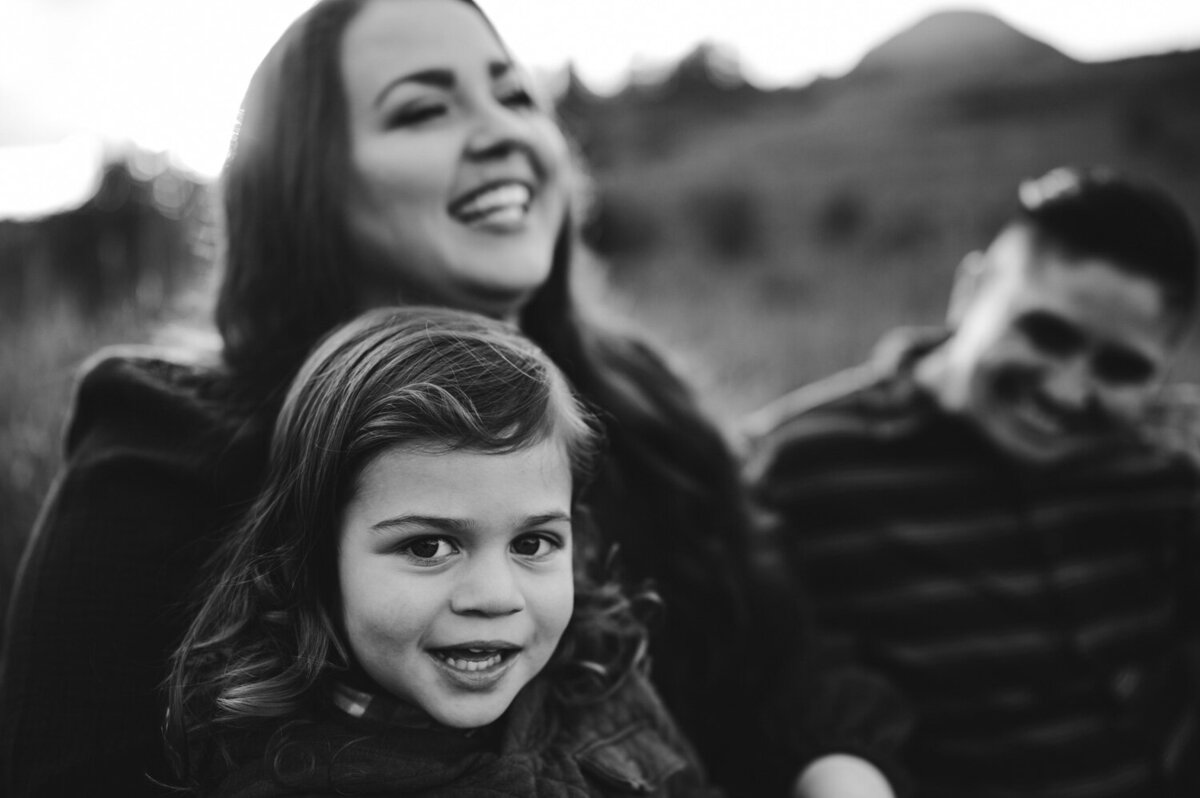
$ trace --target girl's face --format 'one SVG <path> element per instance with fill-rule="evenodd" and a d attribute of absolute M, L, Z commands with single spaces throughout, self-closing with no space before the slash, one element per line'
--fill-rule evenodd
<path fill-rule="evenodd" d="M 545 441 L 509 454 L 493 454 L 467 450 L 433 454 L 404 446 L 391 449 L 367 465 L 342 515 L 338 563 L 343 619 L 350 647 L 367 674 L 391 694 L 415 704 L 443 725 L 469 729 L 491 723 L 503 714 L 518 692 L 544 667 L 557 646 L 573 611 L 571 477 L 566 456 L 557 442 Z"/>
<path fill-rule="evenodd" d="M 341 65 L 347 102 L 352 188 L 347 210 L 350 229 L 376 265 L 371 302 L 407 301 L 440 304 L 503 317 L 512 316 L 549 275 L 554 244 L 565 217 L 567 149 L 559 127 L 532 99 L 521 75 L 479 12 L 461 0 L 409 0 L 386 3 L 378 0 L 366 6 L 348 25 L 342 43 Z"/>

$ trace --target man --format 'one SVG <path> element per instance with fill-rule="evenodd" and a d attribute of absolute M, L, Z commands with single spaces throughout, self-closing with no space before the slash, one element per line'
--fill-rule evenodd
<path fill-rule="evenodd" d="M 918 721 L 904 754 L 919 796 L 1199 796 L 1195 668 L 1188 662 L 1200 606 L 1196 564 L 1198 473 L 1183 446 L 1172 447 L 1158 427 L 1160 388 L 1194 312 L 1198 248 L 1184 213 L 1158 190 L 1099 171 L 1058 170 L 1021 187 L 1019 212 L 985 251 L 966 256 L 955 281 L 946 331 L 898 331 L 885 340 L 874 362 L 783 398 L 753 419 L 750 471 L 759 499 L 774 518 L 795 577 L 811 592 L 821 624 L 865 664 L 885 674 L 916 707 Z"/>

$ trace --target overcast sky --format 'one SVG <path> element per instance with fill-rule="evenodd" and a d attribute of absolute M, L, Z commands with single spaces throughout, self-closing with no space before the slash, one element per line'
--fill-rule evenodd
<path fill-rule="evenodd" d="M 55 141 L 70 133 L 91 132 L 107 138 L 132 138 L 147 147 L 175 151 L 189 166 L 208 176 L 219 168 L 240 97 L 251 71 L 275 37 L 312 0 L 0 0 L 0 146 Z M 933 11 L 956 7 L 990 11 L 1016 27 L 1082 60 L 1106 60 L 1139 54 L 1200 47 L 1200 0 L 994 0 L 965 4 L 917 0 L 480 0 L 520 60 L 535 68 L 550 69 L 571 60 L 594 89 L 614 90 L 630 64 L 654 65 L 676 57 L 702 40 L 715 40 L 735 48 L 749 78 L 763 86 L 802 84 L 819 74 L 834 76 L 849 70 L 865 51 Z"/>

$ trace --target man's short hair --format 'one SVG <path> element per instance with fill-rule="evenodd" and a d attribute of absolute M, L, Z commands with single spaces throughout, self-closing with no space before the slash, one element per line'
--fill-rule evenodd
<path fill-rule="evenodd" d="M 1093 257 L 1109 260 L 1122 270 L 1149 278 L 1160 285 L 1168 308 L 1189 320 L 1196 307 L 1198 247 L 1189 219 L 1179 203 L 1157 186 L 1127 178 L 1105 168 L 1088 169 L 1058 168 L 1039 178 L 1022 182 L 1019 191 L 1019 209 L 1013 223 L 1028 226 L 1042 243 L 1061 248 L 1067 254 L 1078 258 Z"/>

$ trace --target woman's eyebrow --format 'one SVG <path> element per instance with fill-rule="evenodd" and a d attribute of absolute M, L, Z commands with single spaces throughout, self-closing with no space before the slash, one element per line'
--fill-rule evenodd
<path fill-rule="evenodd" d="M 377 109 L 393 89 L 402 84 L 412 82 L 447 90 L 453 88 L 456 80 L 452 70 L 441 68 L 431 68 L 399 76 L 385 85 L 376 96 L 373 104 Z M 516 66 L 510 61 L 494 61 L 489 64 L 488 70 L 489 76 L 493 79 L 503 77 L 513 72 Z"/>
<path fill-rule="evenodd" d="M 399 76 L 385 85 L 376 96 L 373 105 L 378 108 L 390 92 L 399 85 L 411 82 L 443 89 L 451 89 L 456 81 L 453 73 L 450 69 L 433 68 L 418 71 Z"/>

